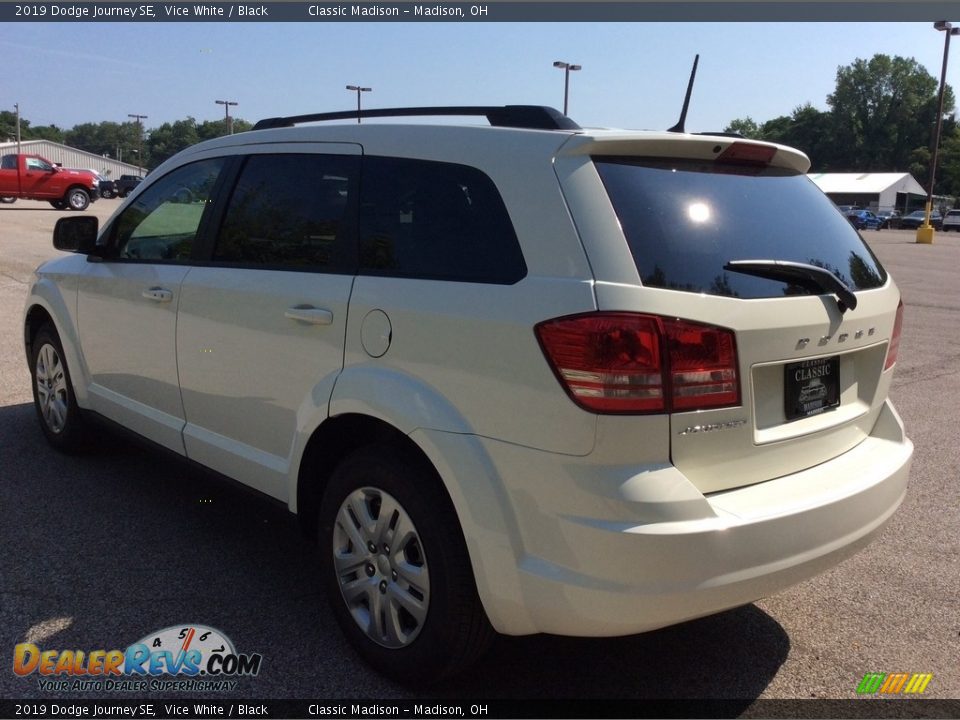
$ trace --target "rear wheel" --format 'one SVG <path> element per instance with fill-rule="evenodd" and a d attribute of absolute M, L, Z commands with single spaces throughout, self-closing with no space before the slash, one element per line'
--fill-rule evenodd
<path fill-rule="evenodd" d="M 84 446 L 86 429 L 83 416 L 75 398 L 61 342 L 54 328 L 49 324 L 45 324 L 38 331 L 32 343 L 31 371 L 35 408 L 46 438 L 56 448 L 64 452 L 76 452 Z"/>
<path fill-rule="evenodd" d="M 361 656 L 382 674 L 403 682 L 422 685 L 456 673 L 476 660 L 495 636 L 479 601 L 462 532 L 454 508 L 433 468 L 411 452 L 368 447 L 349 457 L 333 473 L 321 504 L 319 526 L 321 561 L 328 598 L 341 628 Z"/>

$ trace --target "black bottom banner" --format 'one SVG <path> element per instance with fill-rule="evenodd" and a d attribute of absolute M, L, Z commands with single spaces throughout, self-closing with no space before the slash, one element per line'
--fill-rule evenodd
<path fill-rule="evenodd" d="M 285 700 L 122 700 L 0 700 L 0 718 L 88 718 L 95 720 L 110 718 L 205 719 L 214 718 L 382 718 L 392 720 L 398 718 L 524 718 L 830 718 L 960 718 L 960 700 L 883 700 L 869 699 L 847 700 L 709 700 L 608 699 L 484 700 Z"/>

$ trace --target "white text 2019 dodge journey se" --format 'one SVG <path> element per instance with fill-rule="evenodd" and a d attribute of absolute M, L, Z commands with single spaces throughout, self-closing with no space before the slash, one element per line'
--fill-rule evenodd
<path fill-rule="evenodd" d="M 366 110 L 367 115 L 482 115 L 490 124 L 322 123 L 349 115 L 334 113 L 262 120 L 254 130 L 191 146 L 155 169 L 99 231 L 94 217 L 63 218 L 55 229 L 55 247 L 74 252 L 40 266 L 28 294 L 23 331 L 39 419 L 48 441 L 64 451 L 80 447 L 91 419 L 106 419 L 192 461 L 287 504 L 319 543 L 323 583 L 340 626 L 361 655 L 383 673 L 408 682 L 427 682 L 466 667 L 498 633 L 614 636 L 642 632 L 749 603 L 831 567 L 869 542 L 904 498 L 913 447 L 888 396 L 898 350 L 902 312 L 899 290 L 854 229 L 807 177 L 808 158 L 792 148 L 721 135 L 584 129 L 549 107 Z"/>

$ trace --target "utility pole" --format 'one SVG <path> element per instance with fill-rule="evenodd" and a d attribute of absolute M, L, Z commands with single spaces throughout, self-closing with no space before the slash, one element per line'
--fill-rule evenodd
<path fill-rule="evenodd" d="M 143 175 L 142 168 L 143 161 L 142 150 L 142 141 L 143 135 L 142 120 L 147 118 L 149 116 L 137 114 L 128 114 L 128 117 L 134 118 L 137 122 L 138 134 L 138 148 L 137 152 L 138 156 L 138 175 Z"/>
<path fill-rule="evenodd" d="M 347 85 L 346 89 L 350 91 L 355 91 L 357 94 L 357 121 L 359 125 L 361 122 L 361 92 L 369 92 L 373 89 L 369 87 L 363 87 L 356 85 Z"/>
<path fill-rule="evenodd" d="M 570 71 L 578 71 L 582 69 L 582 65 L 573 64 L 562 61 L 553 61 L 553 66 L 559 69 L 563 69 L 565 72 L 564 95 L 563 113 L 567 116 L 568 110 L 569 86 Z"/>
<path fill-rule="evenodd" d="M 21 154 L 21 136 L 20 117 L 19 104 L 15 102 L 16 118 L 16 132 L 17 154 Z"/>
<path fill-rule="evenodd" d="M 232 135 L 233 130 L 229 107 L 238 105 L 238 102 L 226 100 L 216 100 L 214 103 L 224 105 L 225 113 L 225 122 L 227 134 Z"/>

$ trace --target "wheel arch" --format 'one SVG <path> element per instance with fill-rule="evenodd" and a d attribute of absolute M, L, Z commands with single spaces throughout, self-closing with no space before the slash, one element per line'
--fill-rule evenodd
<path fill-rule="evenodd" d="M 290 509 L 295 510 L 301 528 L 310 539 L 315 538 L 317 529 L 317 512 L 331 474 L 344 459 L 361 448 L 384 444 L 395 444 L 410 446 L 408 452 L 419 450 L 413 442 L 404 434 L 386 422 L 370 416 L 352 413 L 328 418 L 315 430 L 306 444 L 298 470 L 296 491 L 294 495 L 296 505 Z"/>
<path fill-rule="evenodd" d="M 519 612 L 522 596 L 517 567 L 523 555 L 522 541 L 501 480 L 480 438 L 467 434 L 417 429 L 407 434 L 384 420 L 358 413 L 330 417 L 315 430 L 306 445 L 298 471 L 295 509 L 301 529 L 309 539 L 315 540 L 318 532 L 317 520 L 321 501 L 330 478 L 337 465 L 353 453 L 365 447 L 388 445 L 408 459 L 432 470 L 455 515 L 467 549 L 475 585 L 486 614 L 497 630 L 509 634 L 527 634 L 536 631 L 536 625 L 526 612 Z"/>
<path fill-rule="evenodd" d="M 28 370 L 32 361 L 32 346 L 37 333 L 44 324 L 50 324 L 57 334 L 63 347 L 66 362 L 69 369 L 72 388 L 78 403 L 81 407 L 87 407 L 87 394 L 88 372 L 83 358 L 75 323 L 75 288 L 69 288 L 65 296 L 62 288 L 51 280 L 41 277 L 30 289 L 23 317 L 24 347 Z"/>

